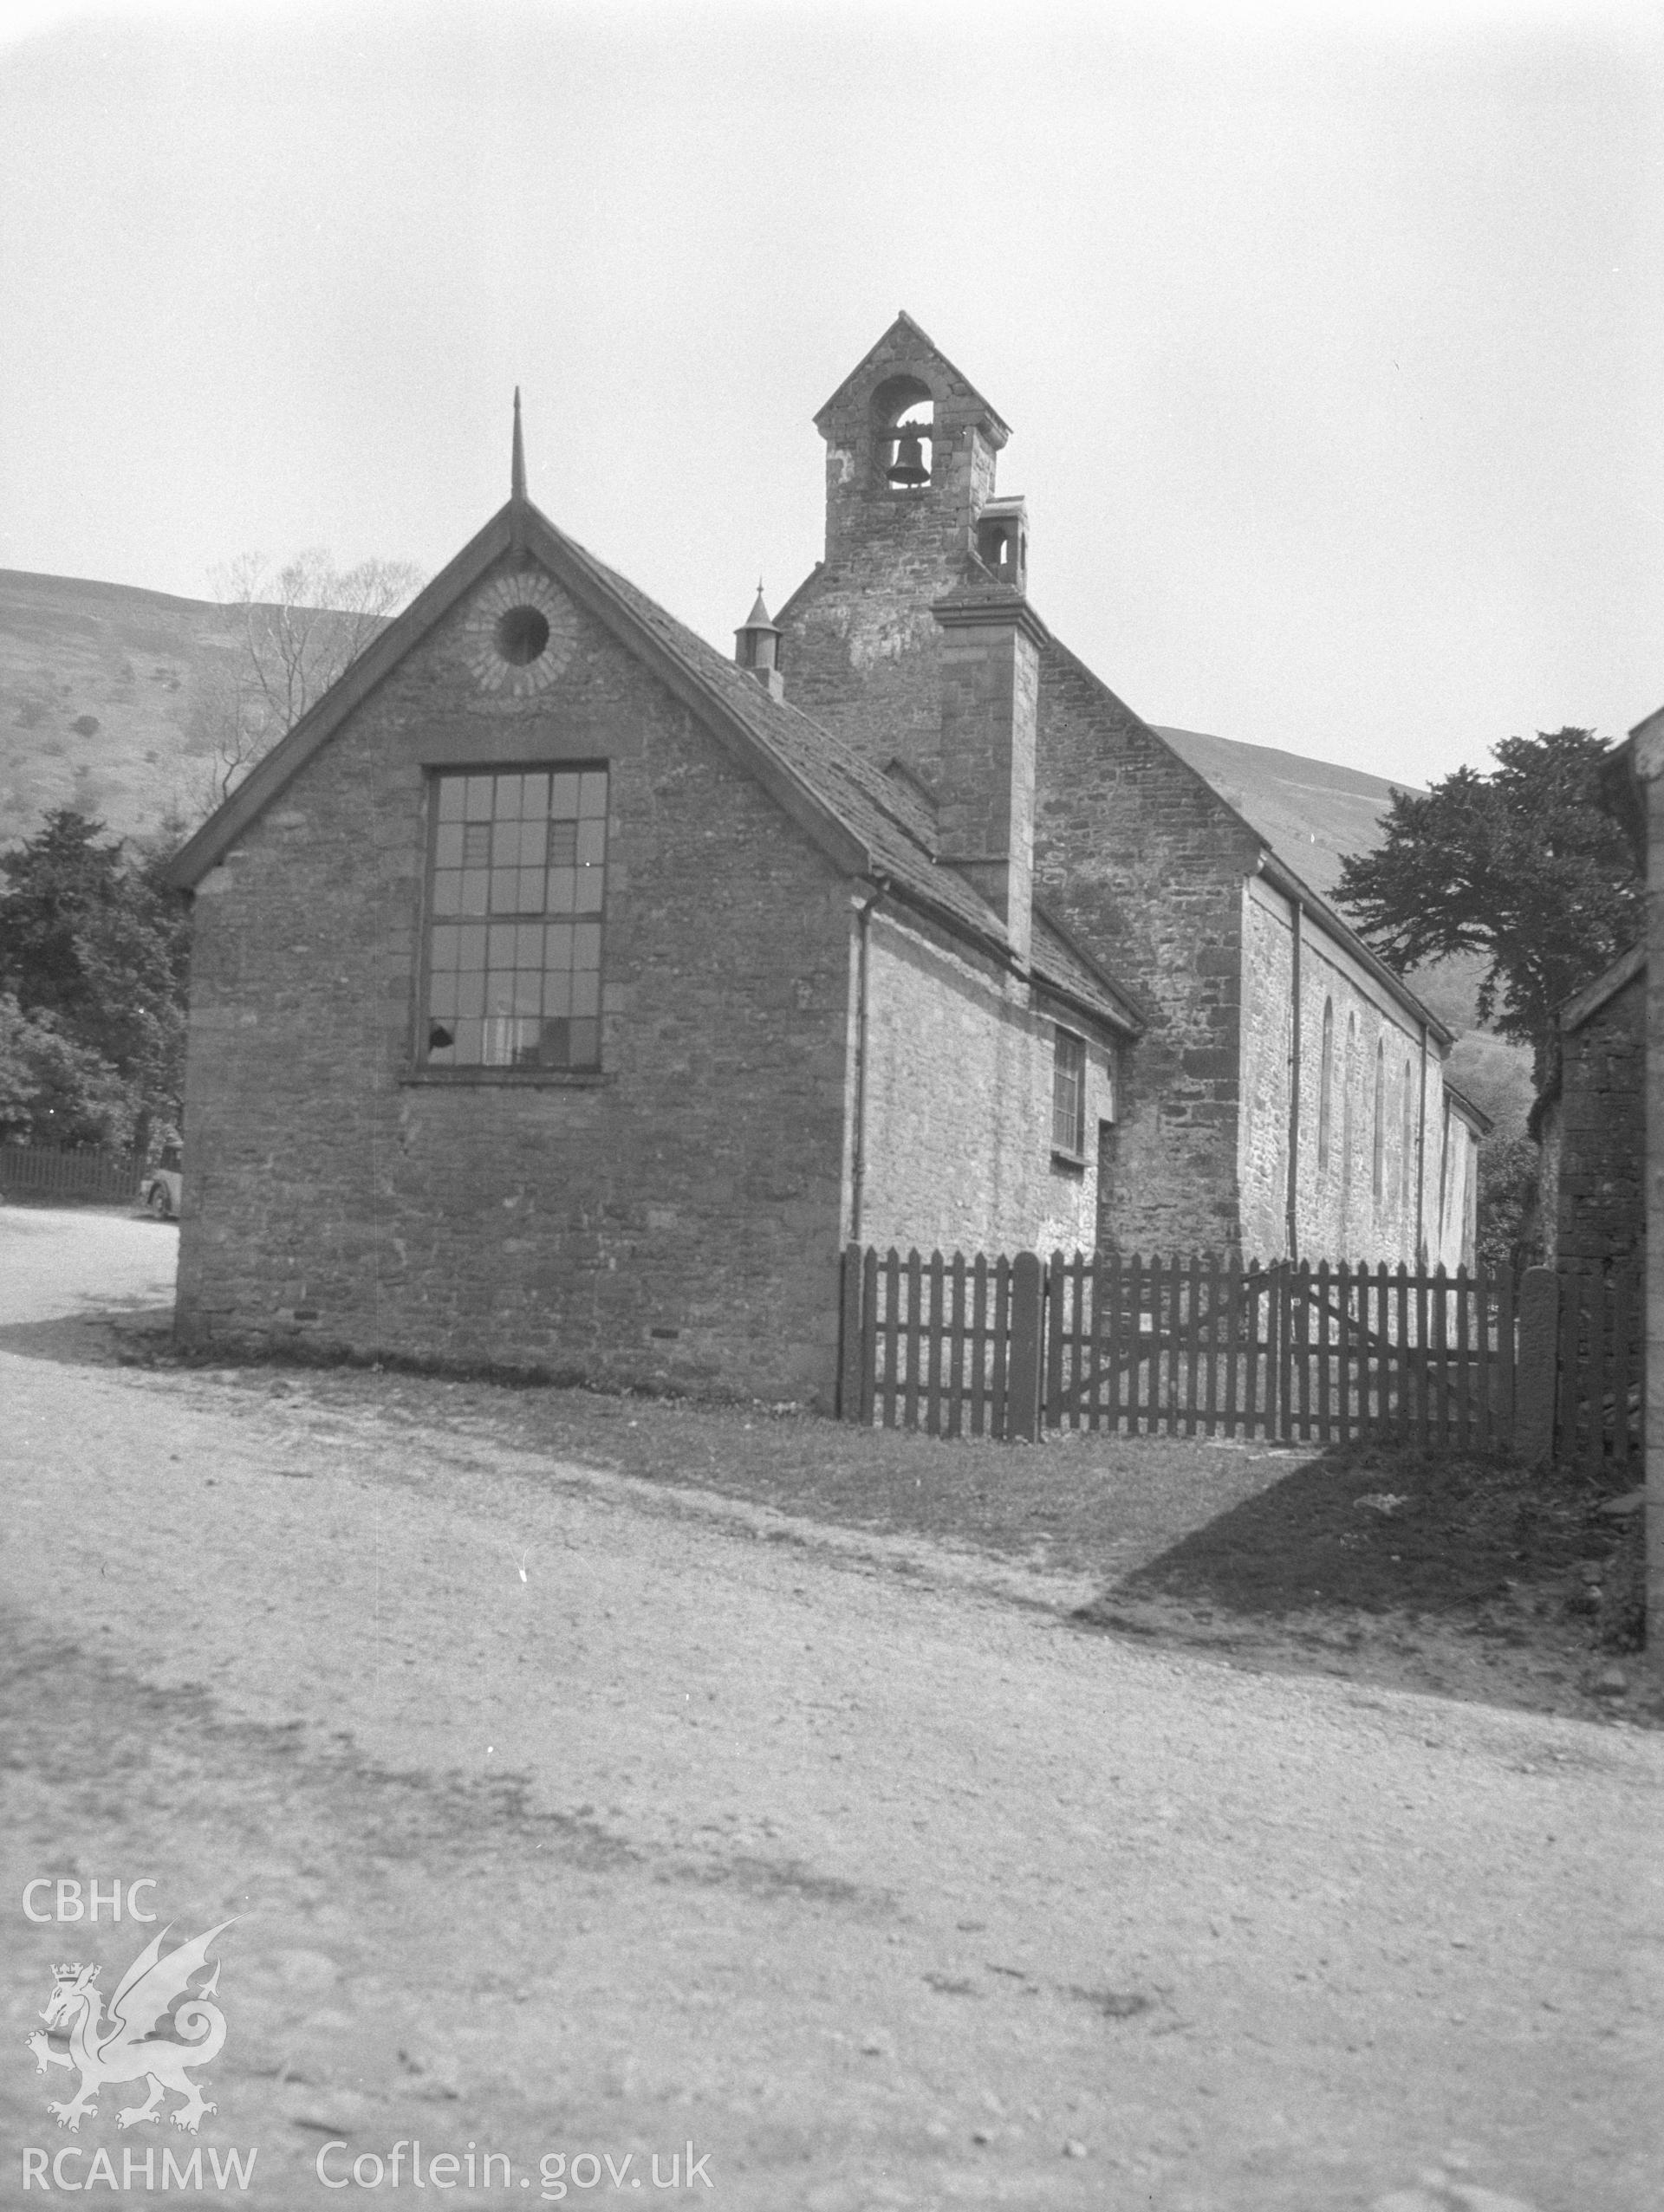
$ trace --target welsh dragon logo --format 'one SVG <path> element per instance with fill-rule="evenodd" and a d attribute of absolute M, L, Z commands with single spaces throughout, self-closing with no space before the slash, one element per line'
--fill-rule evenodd
<path fill-rule="evenodd" d="M 54 1988 L 42 2015 L 48 2031 L 68 2032 L 68 2054 L 51 2050 L 48 2034 L 34 2030 L 24 2038 L 43 2075 L 49 2064 L 81 2071 L 80 2087 L 72 2100 L 46 2104 L 60 2125 L 77 2133 L 81 2118 L 98 2113 L 91 2098 L 103 2085 L 148 2080 L 150 2093 L 146 2102 L 119 2110 L 116 2123 L 121 2129 L 159 2119 L 159 2105 L 170 2091 L 186 2100 L 169 2115 L 173 2124 L 195 2134 L 205 2114 L 217 2110 L 185 2071 L 209 2064 L 223 2048 L 227 2026 L 223 2014 L 210 2000 L 218 1988 L 219 1962 L 201 1989 L 188 1995 L 191 1978 L 206 1968 L 208 1949 L 231 1919 L 161 1956 L 165 1927 L 131 1963 L 111 1999 L 109 2019 L 101 2019 L 103 1995 L 94 1988 L 98 1965 L 55 1965 Z M 156 2033 L 171 2016 L 172 2033 Z"/>

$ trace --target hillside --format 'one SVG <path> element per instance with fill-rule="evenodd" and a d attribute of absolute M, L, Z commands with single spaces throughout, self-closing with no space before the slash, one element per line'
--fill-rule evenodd
<path fill-rule="evenodd" d="M 31 834 L 49 810 L 68 804 L 124 835 L 155 834 L 170 816 L 194 821 L 205 809 L 213 749 L 210 704 L 239 666 L 241 610 L 120 585 L 0 569 L 0 847 Z M 1273 844 L 1284 860 L 1325 897 L 1339 879 L 1341 855 L 1375 845 L 1394 785 L 1360 771 L 1194 731 L 1165 728 L 1160 733 Z M 1494 1118 L 1521 1125 L 1531 1098 L 1528 1063 L 1518 1050 L 1479 1033 L 1459 1045 L 1453 1078 Z M 1478 963 L 1442 963 L 1412 979 L 1435 1013 L 1458 1032 L 1472 1031 Z"/>
<path fill-rule="evenodd" d="M 244 610 L 120 585 L 0 569 L 0 847 L 31 834 L 49 810 L 68 805 L 123 835 L 153 834 L 171 817 L 195 822 L 208 808 L 214 745 L 211 710 L 244 669 Z"/>
<path fill-rule="evenodd" d="M 1368 851 L 1380 840 L 1380 825 L 1395 787 L 1412 789 L 1354 769 L 1199 732 L 1158 725 L 1160 734 L 1272 844 L 1283 860 L 1325 898 L 1330 898 L 1340 878 L 1342 855 Z"/>
<path fill-rule="evenodd" d="M 235 665 L 238 641 L 234 613 L 209 604 L 122 586 L 0 570 L 0 843 L 29 835 L 49 809 L 68 804 L 125 834 L 154 832 L 170 810 L 195 813 L 210 744 L 201 728 L 204 674 L 218 658 L 227 671 Z"/>

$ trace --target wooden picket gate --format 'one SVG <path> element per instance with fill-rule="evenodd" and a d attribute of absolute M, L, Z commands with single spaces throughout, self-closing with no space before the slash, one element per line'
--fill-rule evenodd
<path fill-rule="evenodd" d="M 1116 1255 L 902 1255 L 849 1246 L 843 1259 L 841 1410 L 846 1420 L 945 1436 L 1036 1440 L 1043 1430 L 1258 1437 L 1319 1444 L 1368 1437 L 1407 1443 L 1426 1452 L 1524 1449 L 1534 1457 L 1621 1460 L 1639 1450 L 1640 1301 L 1631 1278 L 1585 1279 L 1531 1269 L 1522 1299 L 1510 1268 L 1426 1272 L 1306 1262 L 1244 1263 L 1238 1255 L 1145 1259 Z"/>

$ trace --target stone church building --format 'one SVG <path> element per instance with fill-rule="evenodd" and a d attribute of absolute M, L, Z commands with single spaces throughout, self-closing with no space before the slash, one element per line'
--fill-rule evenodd
<path fill-rule="evenodd" d="M 846 1242 L 972 1250 L 1207 1250 L 1456 1264 L 1471 1253 L 1479 1116 L 1443 1080 L 1450 1035 L 1198 774 L 1051 635 L 1028 596 L 1028 517 L 994 483 L 1005 424 L 904 315 L 816 418 L 828 449 L 826 557 L 772 619 L 759 597 L 730 659 L 562 534 L 528 499 L 517 415 L 510 499 L 254 771 L 177 856 L 172 879 L 195 903 L 179 1325 L 187 1340 L 322 1348 L 744 1391 L 828 1404 L 836 1368 L 838 1258 Z"/>

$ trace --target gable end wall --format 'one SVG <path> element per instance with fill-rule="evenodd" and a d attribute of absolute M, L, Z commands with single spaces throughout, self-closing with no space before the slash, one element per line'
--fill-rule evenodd
<path fill-rule="evenodd" d="M 187 1340 L 299 1345 L 663 1383 L 732 1386 L 770 1398 L 829 1400 L 834 1374 L 846 1100 L 850 931 L 844 882 L 687 712 L 588 615 L 572 609 L 573 650 L 556 684 L 528 701 L 491 697 L 475 679 L 469 600 L 458 607 L 354 714 L 200 886 L 193 965 L 179 1324 Z M 535 1085 L 410 1080 L 425 875 L 426 763 L 603 760 L 613 775 L 603 977 L 604 1078 Z"/>
<path fill-rule="evenodd" d="M 1151 1012 L 1151 1027 L 1130 1054 L 1119 1118 L 1105 1142 L 1101 1172 L 1100 1237 L 1105 1249 L 1131 1252 L 1213 1250 L 1242 1242 L 1238 1154 L 1243 968 L 1243 881 L 1256 864 L 1259 844 L 1207 785 L 1067 651 L 1051 644 L 1042 653 L 1037 784 L 1035 878 L 1037 894 L 1075 937 Z"/>

